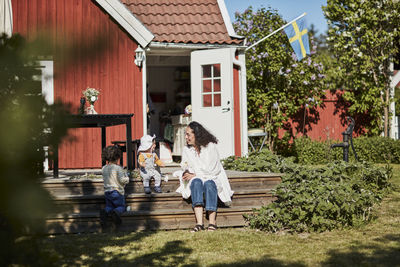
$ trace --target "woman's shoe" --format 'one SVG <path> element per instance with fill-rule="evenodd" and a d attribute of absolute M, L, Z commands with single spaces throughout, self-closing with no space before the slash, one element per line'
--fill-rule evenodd
<path fill-rule="evenodd" d="M 217 230 L 217 225 L 213 224 L 209 224 L 208 229 L 207 227 L 207 231 L 213 231 Z"/>
<path fill-rule="evenodd" d="M 192 228 L 190 232 L 195 233 L 193 232 L 198 232 L 204 230 L 204 226 L 199 224 L 195 225 L 195 227 L 193 229 Z"/>

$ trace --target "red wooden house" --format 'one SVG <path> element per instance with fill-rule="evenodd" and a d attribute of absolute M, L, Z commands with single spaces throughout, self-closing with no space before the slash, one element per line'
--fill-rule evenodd
<path fill-rule="evenodd" d="M 240 155 L 247 153 L 247 121 L 245 60 L 243 46 L 244 39 L 235 35 L 223 0 L 42 0 L 12 0 L 13 33 L 18 33 L 30 40 L 34 40 L 41 34 L 45 32 L 49 38 L 50 52 L 39 59 L 43 66 L 43 89 L 49 102 L 57 100 L 72 104 L 74 110 L 78 110 L 79 101 L 85 88 L 92 87 L 100 90 L 100 96 L 95 105 L 96 111 L 101 114 L 112 114 L 133 113 L 132 126 L 132 139 L 137 139 L 149 131 L 162 137 L 165 121 L 169 116 L 182 114 L 187 103 L 192 105 L 192 119 L 203 123 L 218 137 L 221 156 Z M 70 130 L 70 136 L 59 149 L 60 168 L 97 168 L 101 166 L 100 131 L 95 128 Z M 114 140 L 123 140 L 125 136 L 124 126 L 107 127 L 107 146 Z M 152 97 L 157 112 L 151 116 L 151 122 L 148 130 L 146 104 L 148 95 Z M 141 61 L 138 52 L 144 53 Z"/>
<path fill-rule="evenodd" d="M 95 107 L 97 112 L 103 114 L 133 113 L 132 126 L 133 139 L 137 139 L 149 131 L 162 137 L 165 124 L 174 114 L 173 123 L 182 123 L 180 115 L 187 104 L 192 104 L 192 118 L 206 125 L 220 140 L 219 148 L 223 157 L 231 155 L 245 155 L 248 151 L 247 134 L 246 77 L 244 49 L 244 39 L 235 35 L 223 0 L 9 0 L 12 8 L 13 33 L 19 33 L 31 41 L 44 31 L 50 39 L 51 53 L 45 54 L 39 59 L 43 66 L 43 89 L 49 102 L 57 100 L 72 104 L 77 111 L 83 90 L 89 87 L 100 89 L 101 93 Z M 303 114 L 299 114 L 299 119 L 294 121 L 289 129 L 294 135 L 303 133 L 314 139 L 342 139 L 341 133 L 347 126 L 344 113 L 336 96 L 328 94 L 323 107 L 304 119 Z M 100 129 L 77 129 L 70 131 L 70 136 L 59 149 L 60 168 L 97 168 L 101 166 L 100 155 Z M 125 136 L 124 126 L 107 127 L 107 146 L 113 140 L 123 140 Z M 149 125 L 146 107 L 147 95 L 152 98 L 156 111 L 150 118 Z M 400 71 L 392 78 L 393 88 L 400 80 Z M 144 56 L 143 61 L 139 62 L 135 54 L 142 49 Z M 393 131 L 392 136 L 399 135 Z"/>

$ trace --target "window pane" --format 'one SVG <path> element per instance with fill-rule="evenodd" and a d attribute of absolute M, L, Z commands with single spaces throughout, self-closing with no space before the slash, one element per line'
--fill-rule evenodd
<path fill-rule="evenodd" d="M 213 77 L 220 77 L 220 64 L 215 64 L 213 65 L 214 69 L 214 73 Z"/>
<path fill-rule="evenodd" d="M 220 92 L 221 90 L 221 80 L 219 79 L 215 79 L 214 82 L 214 92 Z"/>
<path fill-rule="evenodd" d="M 221 106 L 221 94 L 214 94 L 214 106 Z"/>
<path fill-rule="evenodd" d="M 203 90 L 202 92 L 204 93 L 213 91 L 212 90 L 212 87 L 211 89 L 212 83 L 211 84 L 212 80 L 203 80 Z"/>
<path fill-rule="evenodd" d="M 210 78 L 211 76 L 211 66 L 213 65 L 202 65 L 202 77 L 205 78 Z"/>
<path fill-rule="evenodd" d="M 212 105 L 212 95 L 210 94 L 205 94 L 207 95 L 203 95 L 203 107 L 211 107 Z"/>

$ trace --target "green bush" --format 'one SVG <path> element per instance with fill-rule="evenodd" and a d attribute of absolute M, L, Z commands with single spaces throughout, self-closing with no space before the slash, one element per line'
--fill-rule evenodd
<path fill-rule="evenodd" d="M 276 201 L 244 217 L 251 227 L 270 232 L 275 232 L 285 230 L 297 232 L 312 231 L 318 232 L 346 227 L 357 226 L 367 222 L 373 218 L 372 213 L 374 205 L 379 202 L 390 188 L 389 180 L 392 174 L 391 167 L 377 167 L 369 163 L 348 163 L 341 161 L 334 162 L 322 167 L 303 166 L 295 163 L 290 159 L 286 159 L 268 152 L 257 154 L 252 154 L 247 158 L 229 158 L 223 162 L 226 169 L 231 169 L 249 171 L 268 171 L 285 173 L 282 177 L 282 182 L 275 190 Z"/>
<path fill-rule="evenodd" d="M 400 164 L 400 141 L 385 137 L 359 137 L 353 139 L 353 144 L 357 154 L 359 161 L 366 161 L 376 163 L 389 163 Z M 329 148 L 334 143 L 341 143 L 337 141 L 334 142 L 330 140 L 326 141 L 314 141 L 308 138 L 298 138 L 293 143 L 290 155 L 294 157 L 297 163 L 306 164 L 325 164 L 337 160 L 343 160 L 343 148 Z M 356 160 L 352 149 L 350 145 L 349 150 L 349 160 L 353 162 Z"/>
<path fill-rule="evenodd" d="M 258 172 L 265 172 L 282 173 L 286 172 L 288 168 L 290 168 L 295 165 L 293 157 L 285 158 L 281 156 L 274 154 L 268 149 L 265 149 L 260 152 L 251 153 L 246 157 L 237 158 L 234 156 L 229 157 L 224 160 L 223 161 L 224 168 L 229 169 L 241 171 Z"/>
<path fill-rule="evenodd" d="M 363 161 L 367 161 L 377 163 L 387 163 L 400 164 L 400 140 L 396 140 L 386 137 L 379 137 L 361 137 L 354 139 L 354 144 L 359 160 Z"/>
<path fill-rule="evenodd" d="M 293 146 L 293 155 L 298 163 L 311 165 L 314 164 L 325 164 L 342 156 L 341 149 L 331 149 L 330 147 L 332 143 L 331 141 L 314 141 L 309 138 L 304 137 L 295 139 Z"/>

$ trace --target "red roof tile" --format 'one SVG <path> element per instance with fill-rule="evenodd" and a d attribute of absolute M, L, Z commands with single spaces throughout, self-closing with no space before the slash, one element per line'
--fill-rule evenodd
<path fill-rule="evenodd" d="M 218 5 L 217 0 L 125 0 L 121 0 L 132 13 L 155 35 L 154 41 L 172 43 L 178 43 L 229 44 L 241 44 L 244 40 L 235 38 L 229 36 L 222 16 Z"/>

